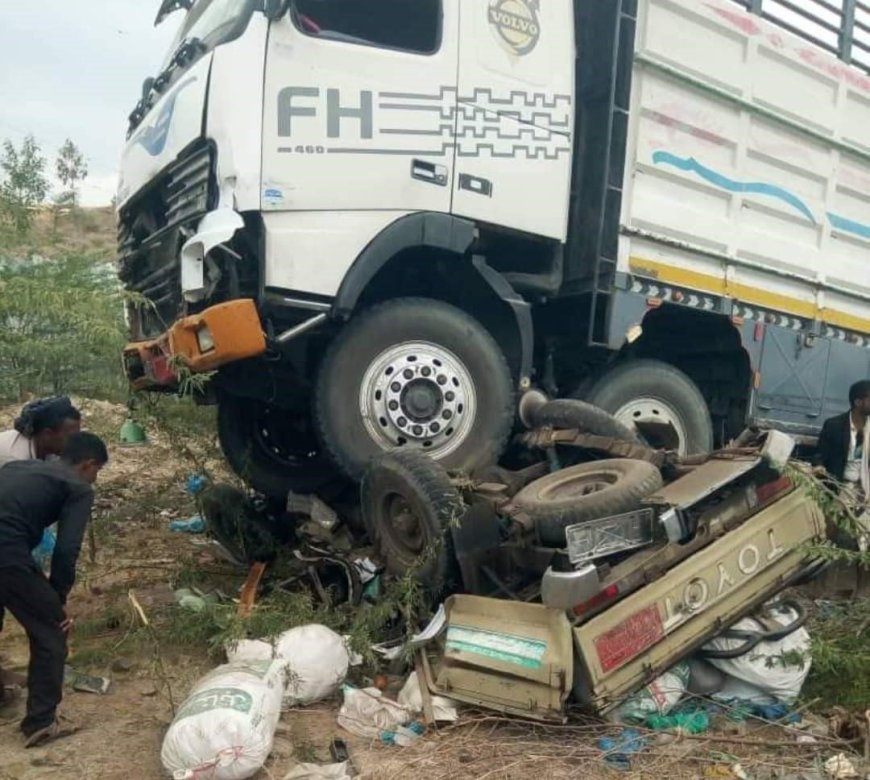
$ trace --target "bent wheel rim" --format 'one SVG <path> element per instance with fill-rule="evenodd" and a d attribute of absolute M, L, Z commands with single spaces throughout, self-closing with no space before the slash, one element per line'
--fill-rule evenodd
<path fill-rule="evenodd" d="M 680 455 L 684 456 L 688 454 L 688 435 L 684 422 L 676 408 L 661 399 L 648 397 L 636 399 L 621 407 L 612 415 L 620 422 L 637 432 L 651 447 L 675 451 Z"/>

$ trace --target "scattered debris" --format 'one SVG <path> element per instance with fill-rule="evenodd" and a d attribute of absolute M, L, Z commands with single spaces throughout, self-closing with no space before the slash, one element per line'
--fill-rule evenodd
<path fill-rule="evenodd" d="M 205 592 L 197 588 L 182 588 L 175 591 L 173 595 L 176 604 L 184 609 L 194 612 L 201 612 L 209 606 L 214 605 L 227 600 L 227 597 L 219 591 Z"/>
<path fill-rule="evenodd" d="M 218 667 L 199 681 L 179 709 L 164 739 L 161 754 L 163 766 L 171 776 L 178 778 L 208 777 L 214 780 L 243 780 L 251 777 L 261 769 L 269 756 L 279 718 L 285 668 L 279 661 L 230 664 Z"/>
<path fill-rule="evenodd" d="M 647 740 L 635 728 L 624 728 L 617 737 L 603 737 L 598 740 L 598 748 L 604 752 L 604 760 L 618 768 L 626 770 L 630 768 L 631 756 L 640 752 L 647 746 Z"/>
<path fill-rule="evenodd" d="M 424 693 L 428 694 L 428 689 L 422 692 L 419 678 L 417 672 L 413 670 L 398 695 L 397 700 L 399 704 L 414 714 L 424 713 Z M 432 719 L 437 722 L 455 722 L 458 718 L 457 705 L 448 698 L 435 696 L 430 699 L 432 711 Z"/>
<path fill-rule="evenodd" d="M 344 681 L 350 664 L 350 659 L 345 639 L 327 627 L 315 624 L 295 627 L 280 635 L 271 642 L 259 640 L 242 640 L 234 643 L 227 648 L 227 655 L 231 662 L 242 663 L 274 660 L 282 665 L 286 672 L 286 680 L 282 702 L 283 709 L 307 705 L 327 698 L 335 694 Z"/>
<path fill-rule="evenodd" d="M 679 733 L 698 734 L 706 732 L 710 727 L 710 717 L 702 708 L 694 711 L 674 712 L 668 715 L 650 714 L 645 720 L 646 726 L 657 731 L 669 731 L 673 730 Z"/>
<path fill-rule="evenodd" d="M 246 580 L 242 587 L 238 610 L 239 617 L 248 617 L 252 611 L 261 580 L 265 572 L 266 564 L 261 561 L 253 563 Z"/>
<path fill-rule="evenodd" d="M 78 692 L 92 693 L 102 695 L 107 693 L 111 685 L 111 681 L 107 678 L 89 675 L 80 672 L 67 665 L 64 670 L 64 684 L 71 689 Z"/>
<path fill-rule="evenodd" d="M 413 713 L 406 708 L 384 697 L 381 691 L 376 688 L 359 689 L 348 684 L 343 687 L 344 700 L 337 719 L 339 725 L 351 733 L 364 738 L 380 740 L 383 744 L 405 746 L 412 744 L 417 741 L 424 731 L 423 725 L 413 719 Z"/>
<path fill-rule="evenodd" d="M 284 780 L 351 780 L 352 776 L 349 772 L 347 762 L 327 765 L 320 765 L 308 763 L 299 764 L 284 776 Z"/>
<path fill-rule="evenodd" d="M 196 496 L 204 490 L 208 486 L 209 482 L 208 477 L 202 474 L 192 474 L 187 477 L 185 484 L 185 490 L 192 496 Z"/>
<path fill-rule="evenodd" d="M 702 648 L 702 657 L 726 675 L 720 689 L 713 694 L 714 698 L 726 701 L 742 701 L 760 705 L 791 704 L 796 700 L 808 675 L 811 663 L 810 635 L 803 625 L 806 615 L 795 603 L 772 604 L 765 609 L 739 621 Z"/>
<path fill-rule="evenodd" d="M 32 552 L 33 557 L 39 567 L 44 571 L 48 571 L 50 567 L 56 543 L 56 532 L 54 528 L 49 528 L 44 531 L 43 536 L 36 548 Z"/>
<path fill-rule="evenodd" d="M 197 515 L 185 520 L 175 520 L 170 522 L 169 529 L 174 532 L 193 534 L 203 534 L 206 530 L 206 522 L 201 516 Z"/>
<path fill-rule="evenodd" d="M 845 754 L 841 753 L 832 757 L 825 762 L 825 769 L 829 777 L 835 780 L 845 780 L 860 777 L 852 762 Z"/>
<path fill-rule="evenodd" d="M 628 698 L 617 710 L 619 719 L 629 723 L 643 723 L 649 715 L 665 716 L 675 707 L 687 690 L 689 679 L 689 667 L 687 663 L 680 663 Z"/>
<path fill-rule="evenodd" d="M 750 778 L 740 763 L 736 763 L 731 766 L 730 770 L 733 776 L 739 780 L 750 780 Z"/>

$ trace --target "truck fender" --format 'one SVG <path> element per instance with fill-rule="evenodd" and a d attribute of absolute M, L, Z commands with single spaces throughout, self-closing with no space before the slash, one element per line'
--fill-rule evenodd
<path fill-rule="evenodd" d="M 420 212 L 403 217 L 390 224 L 367 246 L 355 261 L 344 278 L 333 303 L 331 317 L 338 319 L 347 319 L 356 307 L 365 289 L 383 267 L 401 251 L 418 247 L 427 247 L 443 250 L 460 257 L 466 255 L 476 238 L 476 225 L 471 221 L 440 213 Z M 531 307 L 499 272 L 487 265 L 484 258 L 476 256 L 471 259 L 472 266 L 494 294 L 510 308 L 516 324 L 520 350 L 518 365 L 521 386 L 528 386 L 532 368 L 534 338 Z"/>
<path fill-rule="evenodd" d="M 476 229 L 473 222 L 444 214 L 428 212 L 420 212 L 400 218 L 382 230 L 359 255 L 345 276 L 334 300 L 332 313 L 334 317 L 347 318 L 355 308 L 364 290 L 380 270 L 401 251 L 417 247 L 427 247 L 444 250 L 461 256 L 467 252 L 476 237 Z"/>

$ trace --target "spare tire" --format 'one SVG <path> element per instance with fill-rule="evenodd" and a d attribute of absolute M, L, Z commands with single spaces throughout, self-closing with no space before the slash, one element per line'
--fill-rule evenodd
<path fill-rule="evenodd" d="M 564 547 L 566 543 L 565 527 L 638 509 L 643 500 L 657 491 L 664 484 L 658 468 L 644 461 L 625 459 L 609 459 L 572 466 L 553 473 L 535 481 L 516 494 L 512 502 L 514 508 L 533 519 L 539 538 L 543 544 Z"/>
<path fill-rule="evenodd" d="M 374 458 L 364 474 L 361 486 L 361 506 L 364 523 L 371 539 L 385 563 L 388 572 L 399 578 L 412 573 L 432 595 L 440 595 L 451 580 L 455 566 L 450 525 L 461 521 L 465 511 L 465 505 L 443 466 L 422 453 L 412 450 L 397 450 Z"/>
<path fill-rule="evenodd" d="M 617 439 L 637 444 L 640 440 L 633 430 L 602 409 L 584 401 L 573 399 L 557 399 L 544 404 L 531 413 L 531 420 L 536 427 L 549 426 L 556 429 L 580 429 L 584 432 L 599 436 Z"/>

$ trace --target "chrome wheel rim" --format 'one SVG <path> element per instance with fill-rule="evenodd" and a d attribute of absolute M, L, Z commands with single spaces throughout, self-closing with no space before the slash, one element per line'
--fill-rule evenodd
<path fill-rule="evenodd" d="M 426 342 L 406 342 L 385 350 L 372 361 L 361 382 L 359 396 L 359 406 L 367 432 L 382 450 L 404 447 L 423 450 L 436 459 L 444 458 L 459 448 L 468 437 L 474 422 L 477 402 L 475 385 L 467 368 L 455 354 L 441 346 Z"/>

